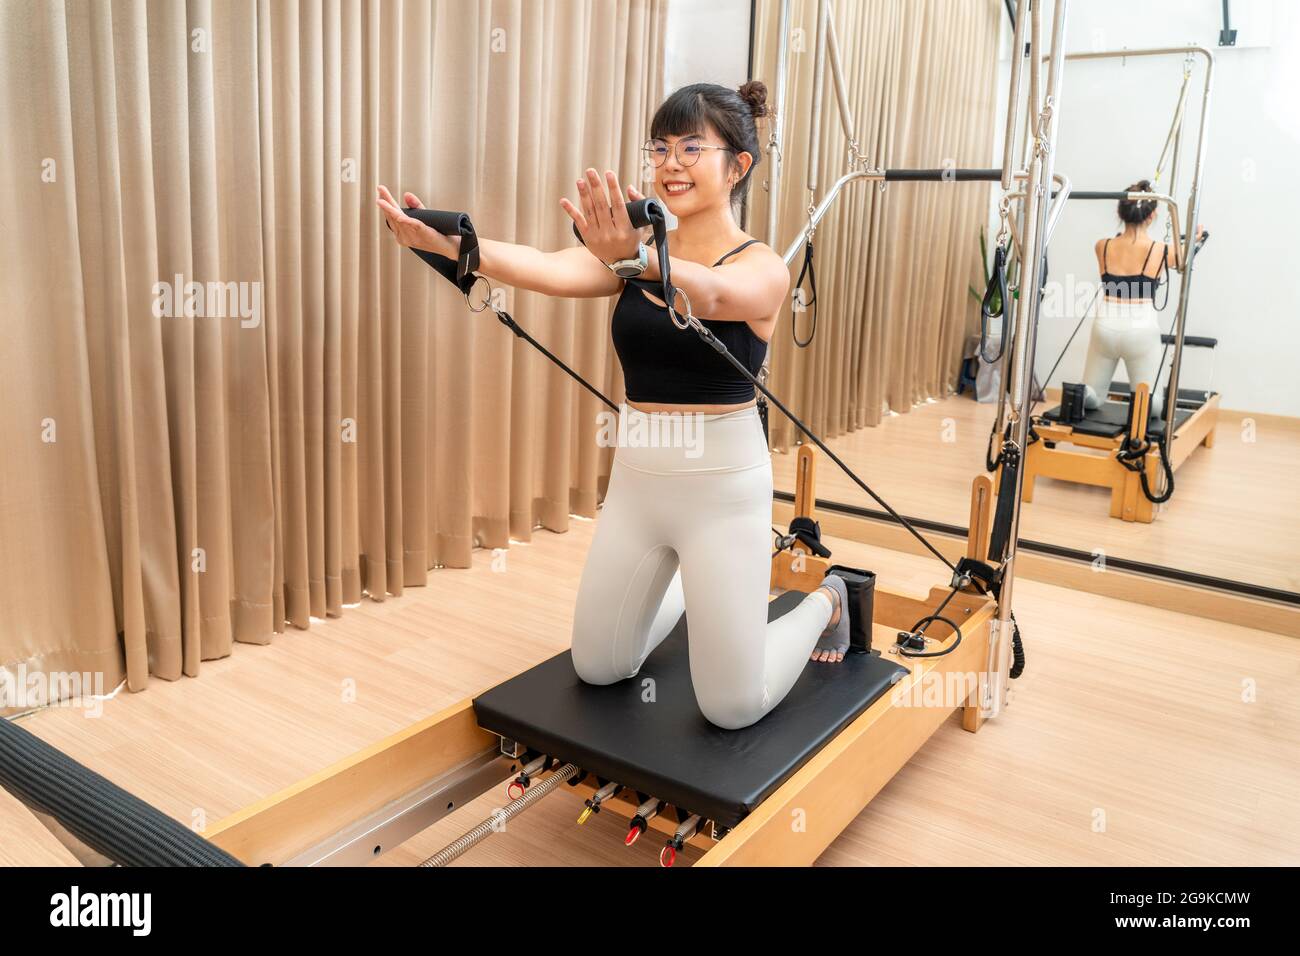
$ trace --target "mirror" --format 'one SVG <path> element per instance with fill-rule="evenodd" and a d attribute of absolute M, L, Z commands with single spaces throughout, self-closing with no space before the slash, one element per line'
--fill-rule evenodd
<path fill-rule="evenodd" d="M 1300 482 L 1300 390 L 1294 383 L 1300 351 L 1300 291 L 1289 263 L 1300 202 L 1288 179 L 1300 163 L 1300 112 L 1293 100 L 1300 49 L 1300 18 L 1259 3 L 1234 12 L 1235 45 L 1220 47 L 1217 6 L 1164 17 L 1112 1 L 1071 7 L 1055 169 L 1070 180 L 1070 199 L 1054 211 L 1036 346 L 1033 433 L 1023 456 L 1025 491 L 1019 531 L 1024 549 L 1084 562 L 1094 570 L 1130 571 L 1300 606 Z M 930 241 L 910 270 L 913 285 L 949 280 L 954 255 L 969 260 L 971 277 L 963 301 L 943 300 L 949 319 L 933 328 L 962 330 L 959 345 L 939 334 L 890 353 L 921 367 L 928 360 L 943 369 L 936 388 L 883 396 L 885 407 L 841 416 L 880 420 L 847 429 L 830 420 L 830 446 L 897 510 L 923 526 L 958 532 L 969 523 L 971 479 L 984 470 L 1014 407 L 1003 396 L 999 299 L 981 337 L 981 308 L 1001 226 L 1001 185 L 899 183 L 859 201 L 879 203 L 904 240 L 921 231 Z M 976 169 L 1000 162 L 1013 48 L 1010 15 L 1001 18 L 994 96 L 916 103 L 916 124 L 973 107 L 984 111 L 991 131 L 985 152 L 947 158 L 930 148 L 921 165 Z M 854 309 L 878 310 L 884 329 L 867 345 L 879 349 L 919 328 L 888 302 L 823 282 L 818 290 L 824 348 L 844 347 L 828 329 L 839 319 L 832 297 L 847 294 Z M 835 468 L 821 468 L 817 489 L 824 508 L 879 515 L 880 509 Z M 989 199 L 988 220 L 954 236 L 944 226 L 961 222 L 960 189 Z M 1009 298 L 1019 308 L 1017 236 L 1016 202 L 1008 210 Z M 888 284 L 890 265 L 846 245 L 838 255 L 863 254 L 866 281 Z M 774 473 L 778 490 L 793 492 L 793 455 L 775 454 Z M 875 56 L 869 37 L 841 36 L 843 59 Z M 892 143 L 875 159 L 882 168 L 913 162 L 907 151 Z M 1024 169 L 1031 143 L 1021 130 L 1012 152 Z M 1172 429 L 1163 414 L 1172 379 L 1177 397 Z M 820 126 L 836 155 L 838 129 L 830 116 Z M 968 66 L 957 58 L 930 83 Z M 802 385 L 799 397 L 816 401 L 816 391 Z M 844 372 L 867 367 L 855 359 Z"/>

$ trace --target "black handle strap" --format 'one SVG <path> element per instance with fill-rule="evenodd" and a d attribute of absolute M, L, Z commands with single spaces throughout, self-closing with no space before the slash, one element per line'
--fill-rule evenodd
<path fill-rule="evenodd" d="M 802 516 L 797 516 L 792 519 L 789 528 L 789 533 L 792 538 L 796 538 L 812 551 L 817 556 L 823 558 L 830 558 L 832 553 L 822 542 L 819 523 L 810 517 Z"/>
<path fill-rule="evenodd" d="M 1009 313 L 1007 307 L 1006 248 L 999 244 L 995 249 L 993 265 L 984 297 L 981 303 L 981 323 L 980 356 L 986 363 L 991 364 L 1001 360 L 1006 351 L 1009 332 Z M 990 357 L 987 353 L 989 319 L 1002 318 L 1002 326 L 999 347 L 996 355 Z"/>
<path fill-rule="evenodd" d="M 404 210 L 405 214 L 429 226 L 445 236 L 460 236 L 459 254 L 456 260 L 424 250 L 414 249 L 412 251 L 459 289 L 464 294 L 468 294 L 477 280 L 477 272 L 480 262 L 478 238 L 467 213 L 438 210 L 409 208 Z"/>
<path fill-rule="evenodd" d="M 672 309 L 677 296 L 676 288 L 671 283 L 669 254 L 666 239 L 666 217 L 661 202 L 652 198 L 644 198 L 626 204 L 627 213 L 634 228 L 652 227 L 657 259 L 661 278 L 655 281 L 636 279 L 625 280 L 630 284 L 660 296 L 661 300 Z M 584 245 L 586 244 L 575 222 L 572 228 L 576 238 Z"/>
<path fill-rule="evenodd" d="M 792 313 L 792 334 L 795 345 L 800 348 L 806 348 L 811 344 L 815 336 L 817 321 L 817 290 L 814 263 L 814 242 L 810 239 L 806 239 L 803 262 L 795 289 L 801 291 L 806 277 L 809 281 L 810 297 L 802 300 L 804 307 L 811 306 L 812 310 L 811 325 L 806 339 L 800 340 L 797 330 L 797 311 Z"/>

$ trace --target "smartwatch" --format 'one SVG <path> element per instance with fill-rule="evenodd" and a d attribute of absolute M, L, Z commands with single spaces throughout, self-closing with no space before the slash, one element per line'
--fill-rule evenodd
<path fill-rule="evenodd" d="M 639 243 L 636 257 L 616 261 L 607 265 L 619 278 L 628 279 L 636 278 L 645 272 L 648 267 L 648 249 L 644 243 Z"/>

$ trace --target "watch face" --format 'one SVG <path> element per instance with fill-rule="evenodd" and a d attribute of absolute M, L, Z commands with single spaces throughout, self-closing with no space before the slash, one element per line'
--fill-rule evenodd
<path fill-rule="evenodd" d="M 634 278 L 644 273 L 648 266 L 648 252 L 644 244 L 639 244 L 636 257 L 618 261 L 610 265 L 611 270 L 618 276 L 625 279 Z"/>

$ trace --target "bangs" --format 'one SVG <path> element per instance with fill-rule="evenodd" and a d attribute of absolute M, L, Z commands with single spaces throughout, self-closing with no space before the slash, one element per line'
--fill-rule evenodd
<path fill-rule="evenodd" d="M 703 97 L 693 91 L 682 90 L 667 99 L 657 111 L 653 119 L 650 134 L 651 139 L 661 139 L 671 135 L 679 137 L 695 134 L 705 134 L 710 126 Z"/>

